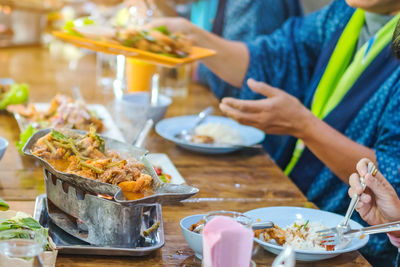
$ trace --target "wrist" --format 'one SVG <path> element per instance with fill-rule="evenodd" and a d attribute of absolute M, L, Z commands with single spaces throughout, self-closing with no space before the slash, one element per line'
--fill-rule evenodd
<path fill-rule="evenodd" d="M 296 118 L 296 124 L 294 130 L 293 136 L 304 141 L 305 143 L 308 139 L 312 138 L 312 134 L 316 131 L 313 130 L 316 124 L 320 120 L 314 116 L 310 110 L 303 106 L 303 110 L 299 114 L 301 115 Z"/>

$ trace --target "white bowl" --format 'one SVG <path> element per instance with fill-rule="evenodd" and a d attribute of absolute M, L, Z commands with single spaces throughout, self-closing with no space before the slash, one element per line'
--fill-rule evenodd
<path fill-rule="evenodd" d="M 8 145 L 8 141 L 5 139 L 1 137 L 0 138 L 0 161 L 3 156 L 5 152 Z"/>
<path fill-rule="evenodd" d="M 139 92 L 135 93 L 123 94 L 121 101 L 122 107 L 125 112 L 130 114 L 132 117 L 141 115 L 146 117 L 148 119 L 153 119 L 154 123 L 160 121 L 164 116 L 168 108 L 172 102 L 171 98 L 164 95 L 159 95 L 158 103 L 154 106 L 150 105 L 149 96 L 149 92 Z M 129 117 L 129 114 L 126 115 Z"/>
<path fill-rule="evenodd" d="M 196 233 L 189 230 L 189 227 L 193 224 L 195 224 L 199 222 L 204 216 L 204 214 L 196 214 L 198 215 L 193 215 L 183 218 L 180 222 L 180 226 L 184 237 L 190 248 L 195 251 L 195 256 L 200 259 L 202 259 L 202 234 Z"/>
<path fill-rule="evenodd" d="M 279 227 L 284 228 L 299 220 L 314 222 L 319 222 L 329 228 L 337 226 L 342 220 L 344 216 L 325 211 L 313 209 L 294 207 L 267 207 L 253 210 L 243 213 L 256 221 L 258 220 L 263 221 L 272 221 Z M 334 257 L 344 253 L 354 251 L 359 249 L 368 244 L 369 236 L 367 236 L 362 239 L 354 238 L 348 246 L 344 249 L 332 251 L 320 251 L 295 249 L 296 255 L 296 260 L 305 261 L 315 261 L 322 260 Z M 266 250 L 278 255 L 284 248 L 282 246 L 268 242 L 255 238 L 255 241 L 259 244 Z M 350 219 L 350 227 L 353 229 L 357 229 L 362 227 L 360 224 Z"/>

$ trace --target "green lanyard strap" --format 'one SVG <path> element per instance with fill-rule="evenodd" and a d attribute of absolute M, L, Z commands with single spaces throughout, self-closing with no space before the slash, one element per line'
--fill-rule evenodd
<path fill-rule="evenodd" d="M 325 118 L 341 101 L 346 94 L 365 70 L 387 45 L 391 41 L 396 24 L 400 17 L 400 13 L 392 19 L 381 29 L 378 32 L 374 38 L 374 42 L 368 51 L 369 47 L 368 43 L 364 44 L 357 52 L 353 60 L 350 64 L 360 33 L 365 21 L 365 12 L 358 8 L 354 13 L 344 30 L 338 41 L 315 93 L 311 107 L 312 114 L 321 119 Z M 284 171 L 285 175 L 289 175 L 297 163 L 303 152 L 305 147 L 303 141 L 298 139 L 290 161 Z"/>

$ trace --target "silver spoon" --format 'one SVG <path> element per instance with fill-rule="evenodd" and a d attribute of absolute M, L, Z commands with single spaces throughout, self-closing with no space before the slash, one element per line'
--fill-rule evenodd
<path fill-rule="evenodd" d="M 190 142 L 191 139 L 194 133 L 195 128 L 204 121 L 206 117 L 207 117 L 213 113 L 213 107 L 209 106 L 211 107 L 208 107 L 199 113 L 196 119 L 194 124 L 191 128 L 187 129 L 185 129 L 175 135 L 175 138 L 188 142 Z"/>

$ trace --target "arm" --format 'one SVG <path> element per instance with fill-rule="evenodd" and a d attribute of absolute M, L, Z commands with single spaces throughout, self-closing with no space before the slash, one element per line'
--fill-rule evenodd
<path fill-rule="evenodd" d="M 275 88 L 263 83 L 249 80 L 248 85 L 253 91 L 267 97 L 267 98 L 259 100 L 240 100 L 232 98 L 224 98 L 220 106 L 221 110 L 231 117 L 243 124 L 250 125 L 260 129 L 269 134 L 290 135 L 303 140 L 306 146 L 345 183 L 348 183 L 348 177 L 353 171 L 355 165 L 361 157 L 369 157 L 375 161 L 376 156 L 374 150 L 359 144 L 353 141 L 313 115 L 298 99 L 282 90 Z"/>

